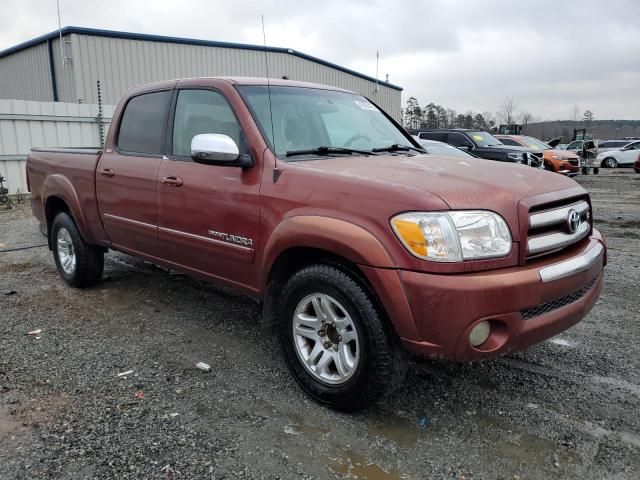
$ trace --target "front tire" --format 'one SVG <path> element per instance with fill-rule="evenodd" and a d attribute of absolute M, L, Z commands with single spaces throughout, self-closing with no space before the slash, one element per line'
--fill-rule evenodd
<path fill-rule="evenodd" d="M 604 159 L 602 163 L 602 166 L 606 168 L 616 168 L 618 165 L 618 163 L 615 158 L 609 157 L 608 157 Z"/>
<path fill-rule="evenodd" d="M 59 274 L 68 285 L 77 288 L 84 288 L 96 285 L 101 280 L 104 264 L 104 254 L 102 249 L 88 244 L 83 240 L 71 216 L 65 212 L 60 212 L 53 220 L 51 228 L 51 243 L 55 261 Z"/>
<path fill-rule="evenodd" d="M 302 269 L 292 276 L 283 289 L 279 311 L 279 339 L 287 366 L 300 387 L 315 400 L 337 410 L 350 411 L 362 409 L 379 399 L 397 382 L 393 379 L 402 369 L 398 368 L 403 359 L 396 352 L 393 340 L 371 291 L 350 272 L 332 265 L 317 264 Z"/>

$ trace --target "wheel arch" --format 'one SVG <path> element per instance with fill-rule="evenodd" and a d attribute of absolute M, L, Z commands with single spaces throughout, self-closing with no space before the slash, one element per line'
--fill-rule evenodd
<path fill-rule="evenodd" d="M 299 216 L 285 220 L 275 229 L 266 245 L 262 273 L 261 289 L 264 299 L 263 326 L 268 329 L 272 327 L 277 315 L 277 293 L 291 275 L 305 266 L 315 263 L 327 263 L 352 274 L 365 288 L 371 292 L 384 317 L 388 318 L 387 309 L 360 265 L 392 268 L 393 263 L 387 251 L 373 234 L 361 227 L 342 220 L 327 217 Z"/>
<path fill-rule="evenodd" d="M 91 238 L 87 224 L 76 192 L 71 182 L 65 176 L 55 174 L 47 177 L 43 187 L 43 198 L 47 236 L 50 237 L 49 233 L 54 219 L 59 212 L 63 211 L 69 214 L 76 225 L 81 236 L 85 242 L 88 242 Z M 49 240 L 49 246 L 51 249 L 50 238 Z"/>

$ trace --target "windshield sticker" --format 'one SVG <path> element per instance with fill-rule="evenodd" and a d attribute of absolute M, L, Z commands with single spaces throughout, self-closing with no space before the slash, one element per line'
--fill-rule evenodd
<path fill-rule="evenodd" d="M 377 110 L 375 106 L 370 103 L 366 101 L 359 100 L 355 100 L 355 102 L 361 109 L 366 110 L 373 110 L 373 111 Z"/>
<path fill-rule="evenodd" d="M 477 135 L 472 135 L 472 137 L 475 141 L 482 142 L 484 138 L 482 137 L 484 136 L 480 135 L 476 134 Z"/>

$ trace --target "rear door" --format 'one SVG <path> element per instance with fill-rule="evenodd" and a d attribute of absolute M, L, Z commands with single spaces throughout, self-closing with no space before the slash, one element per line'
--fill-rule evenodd
<path fill-rule="evenodd" d="M 158 240 L 158 209 L 157 176 L 162 160 L 162 154 L 164 147 L 168 114 L 172 95 L 172 89 L 148 92 L 130 98 L 124 108 L 114 140 L 114 148 L 106 150 L 99 162 L 96 174 L 96 187 L 100 210 L 106 233 L 115 248 L 131 252 L 155 257 L 159 255 Z"/>
<path fill-rule="evenodd" d="M 222 279 L 241 287 L 257 288 L 257 277 L 255 273 L 254 256 L 259 234 L 259 201 L 260 161 L 248 168 L 208 165 L 194 162 L 190 155 L 191 140 L 196 134 L 211 133 L 229 135 L 238 146 L 241 154 L 249 154 L 248 146 L 242 129 L 231 107 L 222 93 L 213 88 L 176 89 L 168 133 L 167 158 L 162 161 L 158 178 L 159 222 L 159 238 L 164 258 L 175 265 L 214 279 Z"/>

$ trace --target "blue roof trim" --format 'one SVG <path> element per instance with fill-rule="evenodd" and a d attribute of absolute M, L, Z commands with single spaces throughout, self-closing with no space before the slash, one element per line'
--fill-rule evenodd
<path fill-rule="evenodd" d="M 289 54 L 362 78 L 369 81 L 376 82 L 375 78 L 313 56 L 287 48 L 225 42 L 156 35 L 98 29 L 73 26 L 62 27 L 62 35 L 74 33 L 78 34 L 157 42 L 162 42 L 214 47 L 264 51 Z M 59 29 L 4 50 L 0 52 L 0 58 L 4 57 L 44 42 L 50 39 L 57 38 L 60 34 Z M 379 84 L 402 92 L 402 87 L 383 81 L 378 80 Z"/>

